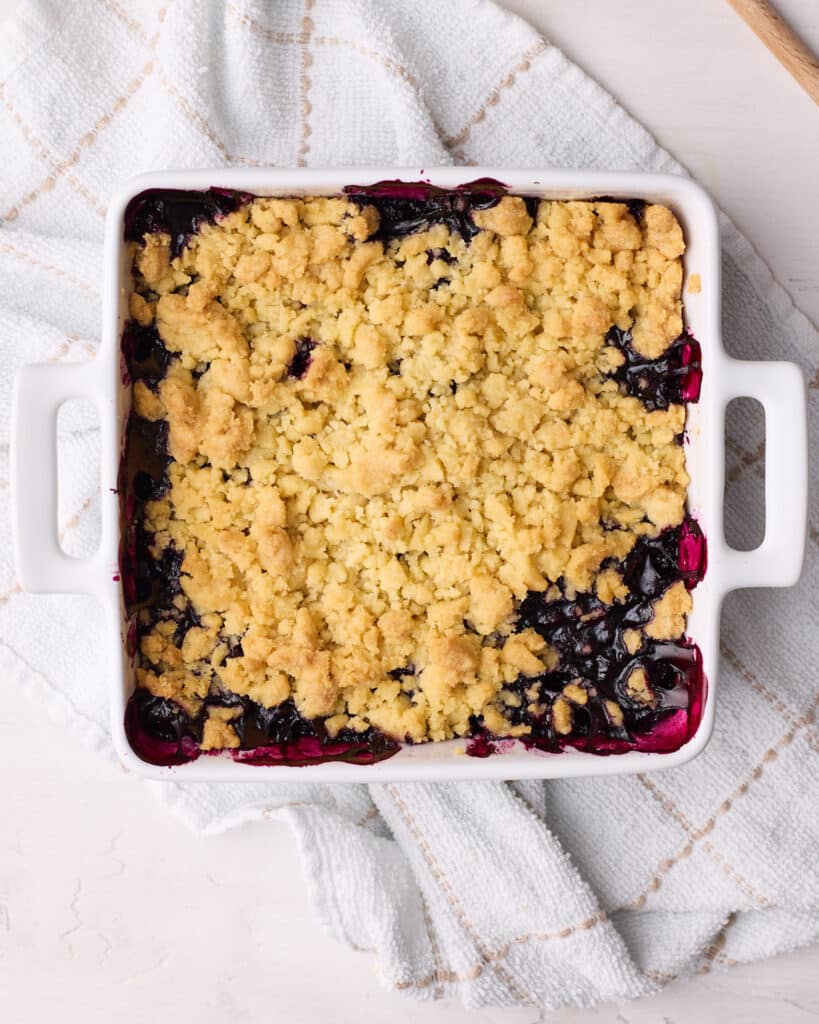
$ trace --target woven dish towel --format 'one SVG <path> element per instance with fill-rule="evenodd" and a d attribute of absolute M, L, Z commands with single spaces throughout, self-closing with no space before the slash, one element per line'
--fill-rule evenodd
<path fill-rule="evenodd" d="M 736 593 L 726 607 L 716 735 L 705 753 L 688 767 L 646 777 L 509 784 L 320 787 L 308 781 L 294 785 L 193 786 L 153 784 L 158 797 L 194 829 L 209 835 L 255 819 L 285 818 L 298 837 L 314 907 L 330 934 L 350 946 L 375 952 L 385 985 L 422 999 L 458 996 L 469 1006 L 529 1004 L 550 1007 L 646 994 L 679 975 L 769 956 L 815 939 L 819 898 L 813 716 L 819 643 L 814 603 L 819 583 L 819 534 L 813 528 L 803 583 L 793 591 Z M 36 0 L 4 26 L 0 47 L 0 406 L 5 428 L 14 373 L 23 362 L 86 360 L 96 352 L 104 209 L 113 185 L 142 169 L 225 165 L 438 164 L 483 162 L 509 165 L 681 170 L 622 109 L 526 24 L 485 0 L 310 0 L 195 3 L 191 0 Z M 0 669 L 4 686 L 19 688 L 110 757 L 101 616 L 91 599 L 30 597 L 20 592 L 7 542 L 0 553 Z M 819 339 L 736 229 L 724 219 L 725 343 L 737 357 L 795 359 L 810 374 L 815 415 Z M 97 432 L 88 409 L 67 408 L 61 422 L 62 532 L 69 551 L 88 552 L 98 528 Z M 735 520 L 746 538 L 760 525 L 749 498 L 761 468 L 756 421 L 739 417 L 728 446 Z M 2 535 L 8 538 L 8 447 L 4 437 L 0 455 Z M 819 447 L 814 414 L 811 446 Z"/>

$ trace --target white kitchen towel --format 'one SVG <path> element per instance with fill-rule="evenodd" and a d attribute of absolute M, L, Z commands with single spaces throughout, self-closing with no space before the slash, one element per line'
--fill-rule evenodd
<path fill-rule="evenodd" d="M 537 783 L 322 787 L 305 783 L 214 787 L 154 784 L 158 797 L 201 833 L 215 833 L 253 819 L 285 818 L 295 830 L 316 912 L 332 934 L 352 947 L 375 952 L 384 984 L 420 998 L 459 996 L 468 1006 L 585 1004 L 646 993 L 681 975 L 772 955 L 815 939 L 819 893 L 813 715 L 819 642 L 815 605 L 819 582 L 819 534 L 813 525 L 804 580 L 794 591 L 740 592 L 727 601 L 716 735 L 704 754 L 687 767 L 646 777 Z M 623 110 L 529 26 L 485 0 L 233 0 L 203 4 L 189 0 L 36 0 L 3 26 L 0 49 L 0 408 L 5 432 L 14 373 L 25 362 L 92 359 L 99 330 L 103 215 L 112 187 L 137 171 L 166 167 L 490 163 L 509 165 L 681 170 Z M 0 668 L 3 686 L 27 691 L 36 706 L 109 755 L 102 616 L 90 598 L 30 597 L 20 592 L 8 543 L 0 550 Z M 818 337 L 736 229 L 724 219 L 725 335 L 729 351 L 740 357 L 795 359 L 811 380 L 813 453 L 817 453 Z M 67 406 L 61 419 L 61 529 L 69 551 L 88 552 L 98 529 L 97 432 L 91 410 Z M 733 418 L 729 449 L 731 511 L 737 539 L 750 543 L 760 530 L 759 478 L 763 471 L 758 422 L 745 412 Z M 0 456 L 2 535 L 8 538 L 8 447 L 4 436 Z"/>

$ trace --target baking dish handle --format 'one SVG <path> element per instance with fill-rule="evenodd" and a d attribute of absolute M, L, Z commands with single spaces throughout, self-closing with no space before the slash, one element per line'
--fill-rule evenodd
<path fill-rule="evenodd" d="M 805 547 L 808 511 L 808 457 L 806 392 L 803 374 L 796 364 L 785 362 L 729 360 L 725 375 L 727 383 L 726 403 L 732 399 L 746 397 L 754 398 L 763 406 L 765 415 L 765 532 L 762 544 L 752 551 L 726 550 L 725 590 L 753 587 L 786 587 L 796 584 L 801 574 Z"/>
<path fill-rule="evenodd" d="M 34 593 L 87 593 L 96 591 L 98 554 L 85 558 L 75 558 L 65 553 L 58 541 L 57 415 L 62 404 L 74 398 L 86 399 L 98 404 L 101 392 L 98 366 L 91 362 L 82 364 L 32 365 L 22 367 L 16 378 L 12 405 L 10 457 L 12 524 L 18 578 L 24 589 Z"/>

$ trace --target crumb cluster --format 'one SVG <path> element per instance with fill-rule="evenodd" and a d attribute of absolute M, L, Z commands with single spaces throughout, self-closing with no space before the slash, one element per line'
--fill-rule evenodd
<path fill-rule="evenodd" d="M 169 234 L 153 233 L 133 245 L 132 319 L 156 330 L 172 358 L 159 383 L 134 382 L 135 415 L 168 425 L 167 488 L 145 506 L 144 521 L 156 559 L 169 548 L 182 554 L 177 610 L 192 607 L 196 621 L 180 635 L 177 617 L 143 609 L 137 684 L 195 713 L 217 688 L 271 707 L 291 698 L 304 718 L 323 718 L 328 734 L 375 727 L 398 739 L 439 740 L 468 734 L 477 720 L 495 735 L 525 735 L 528 726 L 509 724 L 508 709 L 521 701 L 509 684 L 553 670 L 559 657 L 532 628 L 516 632 L 516 609 L 529 592 L 568 595 L 592 591 L 607 605 L 623 599 L 626 587 L 616 568 L 641 535 L 653 535 L 683 520 L 688 480 L 679 436 L 684 428 L 684 405 L 650 411 L 610 378 L 624 357 L 605 340 L 611 326 L 630 331 L 636 351 L 655 359 L 681 334 L 682 231 L 670 210 L 649 204 L 638 219 L 619 202 L 539 201 L 534 219 L 523 199 L 509 196 L 473 216 L 480 230 L 469 243 L 442 224 L 386 242 L 371 239 L 379 227 L 377 210 L 342 197 L 257 198 L 196 234 L 175 258 Z M 665 592 L 645 633 L 656 640 L 681 636 L 692 599 L 681 582 Z M 201 749 L 238 747 L 234 707 L 208 707 Z M 573 706 L 588 699 L 580 681 L 568 685 L 551 708 L 556 732 L 570 732 Z M 627 682 L 634 699 L 653 699 L 637 669 Z"/>

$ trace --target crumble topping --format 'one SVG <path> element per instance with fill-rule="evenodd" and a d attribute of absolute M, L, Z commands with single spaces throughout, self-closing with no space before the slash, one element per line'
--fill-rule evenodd
<path fill-rule="evenodd" d="M 471 216 L 478 230 L 469 241 L 441 222 L 393 239 L 379 239 L 379 209 L 345 197 L 255 198 L 198 230 L 181 249 L 170 234 L 152 230 L 132 245 L 135 288 L 129 312 L 139 327 L 154 331 L 171 357 L 162 374 L 133 382 L 134 411 L 138 419 L 166 430 L 168 471 L 144 507 L 142 521 L 154 560 L 177 556 L 179 588 L 172 608 L 139 610 L 138 685 L 198 716 L 214 691 L 247 698 L 268 709 L 291 700 L 304 719 L 322 719 L 329 736 L 375 728 L 400 740 L 439 740 L 471 734 L 478 723 L 494 735 L 525 736 L 532 730 L 519 713 L 548 713 L 529 681 L 560 666 L 560 652 L 520 619 L 521 603 L 534 593 L 547 601 L 593 594 L 602 606 L 620 607 L 631 593 L 619 567 L 639 542 L 683 523 L 688 480 L 681 443 L 686 407 L 678 400 L 653 409 L 623 385 L 625 337 L 635 360 L 657 360 L 681 337 L 682 231 L 670 209 L 647 204 L 638 218 L 625 203 L 538 201 L 508 196 Z M 622 634 L 627 652 L 683 635 L 692 597 L 680 579 L 654 600 L 652 620 Z M 238 748 L 240 705 L 206 706 L 200 749 Z M 586 678 L 569 680 L 550 704 L 553 729 L 566 736 L 596 690 Z M 655 699 L 643 668 L 628 675 L 627 693 L 643 704 Z M 621 706 L 608 698 L 600 704 L 615 733 L 624 723 Z"/>

